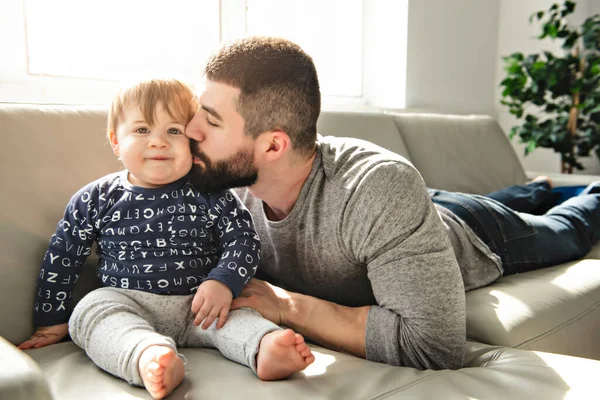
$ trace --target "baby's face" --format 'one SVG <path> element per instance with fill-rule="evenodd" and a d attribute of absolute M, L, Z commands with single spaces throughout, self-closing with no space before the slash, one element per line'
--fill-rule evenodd
<path fill-rule="evenodd" d="M 185 125 L 186 121 L 174 121 L 164 109 L 162 103 L 157 103 L 154 115 L 154 124 L 150 125 L 137 107 L 127 107 L 124 112 L 115 134 L 110 134 L 111 145 L 129 172 L 129 180 L 131 184 L 146 188 L 158 188 L 173 182 L 185 176 L 190 170 L 192 163 L 189 140 L 184 134 Z"/>

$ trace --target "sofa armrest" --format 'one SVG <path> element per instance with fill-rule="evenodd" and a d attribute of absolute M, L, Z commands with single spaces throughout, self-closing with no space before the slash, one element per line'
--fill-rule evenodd
<path fill-rule="evenodd" d="M 530 171 L 526 171 L 527 178 L 530 179 L 534 178 L 537 176 L 544 175 L 549 177 L 554 183 L 554 187 L 569 186 L 586 186 L 591 183 L 596 181 L 600 181 L 600 176 L 598 175 L 565 174 Z"/>
<path fill-rule="evenodd" d="M 25 353 L 0 336 L 0 398 L 4 399 L 27 400 L 33 399 L 40 400 L 53 400 L 49 386 L 37 364 Z"/>

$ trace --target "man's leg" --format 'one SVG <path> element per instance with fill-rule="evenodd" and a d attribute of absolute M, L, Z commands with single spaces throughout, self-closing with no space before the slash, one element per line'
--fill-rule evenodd
<path fill-rule="evenodd" d="M 174 330 L 170 335 L 158 333 L 149 322 L 160 320 L 160 315 L 165 307 L 160 304 L 152 304 L 155 299 L 163 300 L 170 304 L 170 300 L 176 300 L 176 296 L 161 296 L 139 291 L 109 288 L 102 288 L 93 291 L 84 297 L 76 306 L 69 322 L 69 331 L 74 342 L 83 349 L 96 365 L 104 370 L 133 384 L 146 387 L 153 397 L 162 398 L 181 382 L 184 373 L 183 364 L 177 355 L 175 343 L 171 337 L 177 335 L 177 323 L 173 321 L 160 322 L 172 328 L 161 329 L 165 331 Z M 179 311 L 183 310 L 182 306 L 177 304 L 170 308 Z M 183 331 L 183 323 L 180 323 L 179 332 Z"/>
<path fill-rule="evenodd" d="M 533 227 L 537 232 L 535 236 L 525 239 L 510 246 L 512 254 L 504 273 L 513 273 L 522 272 L 554 265 L 583 258 L 600 239 L 600 193 L 576 196 L 553 208 L 543 216 L 536 216 L 522 213 L 521 217 Z"/>
<path fill-rule="evenodd" d="M 513 185 L 485 195 L 485 196 L 493 199 L 516 211 L 529 213 L 539 215 L 544 213 L 556 204 L 556 197 L 552 191 L 552 185 L 549 179 L 538 179 L 522 185 Z"/>
<path fill-rule="evenodd" d="M 594 194 L 600 194 L 600 181 L 595 181 L 587 186 L 579 195 Z"/>
<path fill-rule="evenodd" d="M 505 275 L 534 270 L 580 259 L 587 254 L 600 238 L 600 195 L 596 194 L 576 196 L 553 208 L 544 215 L 539 216 L 523 213 L 515 213 L 518 218 L 530 226 L 535 233 L 512 238 L 510 236 L 516 220 L 507 221 L 505 214 L 497 215 L 503 240 L 499 240 L 496 234 L 495 239 L 495 252 L 501 257 Z"/>
<path fill-rule="evenodd" d="M 506 275 L 538 269 L 582 258 L 600 238 L 600 193 L 573 197 L 542 216 L 516 212 L 499 202 L 484 196 L 463 194 L 439 191 L 432 199 L 436 203 L 450 210 L 465 222 L 490 249 L 501 258 L 505 276 Z"/>
<path fill-rule="evenodd" d="M 230 311 L 226 324 L 221 329 L 216 329 L 216 320 L 206 331 L 199 326 L 194 326 L 191 319 L 180 344 L 183 347 L 210 347 L 218 349 L 226 358 L 251 368 L 254 373 L 262 380 L 274 380 L 286 378 L 293 373 L 301 370 L 314 361 L 314 357 L 301 335 L 296 334 L 290 329 L 285 330 L 262 317 L 259 313 L 254 310 L 246 308 Z"/>

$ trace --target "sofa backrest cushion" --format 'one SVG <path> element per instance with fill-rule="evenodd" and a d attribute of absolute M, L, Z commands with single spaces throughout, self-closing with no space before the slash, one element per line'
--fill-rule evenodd
<path fill-rule="evenodd" d="M 71 196 L 84 185 L 109 173 L 122 169 L 122 165 L 113 154 L 106 138 L 106 107 L 18 105 L 0 104 L 0 131 L 5 143 L 2 170 L 2 204 L 0 220 L 0 301 L 0 335 L 14 343 L 20 343 L 32 333 L 32 316 L 36 282 L 41 262 L 49 242 Z M 368 140 L 406 157 L 414 163 L 430 187 L 480 193 L 484 193 L 511 184 L 520 183 L 525 179 L 521 166 L 505 136 L 494 121 L 486 117 L 457 117 L 366 112 L 340 112 L 330 111 L 322 113 L 318 123 L 318 131 L 323 135 L 346 136 Z M 75 292 L 76 300 L 93 287 L 96 258 L 91 256 Z"/>
<path fill-rule="evenodd" d="M 318 132 L 322 135 L 329 135 L 343 137 L 350 137 L 357 138 L 369 141 L 405 157 L 410 160 L 411 158 L 402 137 L 399 133 L 392 116 L 384 113 L 354 112 L 329 111 L 327 112 L 322 112 L 318 121 Z"/>
<path fill-rule="evenodd" d="M 72 195 L 84 185 L 104 175 L 122 169 L 121 165 L 113 154 L 106 138 L 106 110 L 80 107 L 25 105 L 0 105 L 0 129 L 4 142 L 1 185 L 2 189 L 0 240 L 0 325 L 0 335 L 16 344 L 27 338 L 32 332 L 33 303 L 40 266 L 50 239 Z M 93 279 L 80 279 L 76 292 L 81 294 L 89 290 Z M 86 265 L 84 276 L 95 275 L 95 269 Z M 87 264 L 95 264 L 94 258 L 90 258 Z"/>
<path fill-rule="evenodd" d="M 420 171 L 428 187 L 470 193 L 485 194 L 507 186 L 525 183 L 526 176 L 522 165 L 508 139 L 496 121 L 487 116 L 459 116 L 417 113 L 396 113 L 394 119 L 415 167 Z"/>

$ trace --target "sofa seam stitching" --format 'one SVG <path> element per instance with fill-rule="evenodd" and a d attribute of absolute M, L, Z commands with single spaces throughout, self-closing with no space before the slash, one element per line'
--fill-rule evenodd
<path fill-rule="evenodd" d="M 442 370 L 444 371 L 439 371 L 427 377 L 416 380 L 408 384 L 390 390 L 384 393 L 379 394 L 375 397 L 371 397 L 370 400 L 384 399 L 400 391 L 402 391 L 415 385 L 426 381 L 438 376 L 447 372 L 448 371 Z"/>
<path fill-rule="evenodd" d="M 590 307 L 588 309 L 556 326 L 550 330 L 539 335 L 533 338 L 527 340 L 515 346 L 515 348 L 519 348 L 522 346 L 529 344 L 534 344 L 538 341 L 544 338 L 552 335 L 565 328 L 569 326 L 574 322 L 582 318 L 596 309 L 600 306 L 600 302 L 597 302 Z"/>

